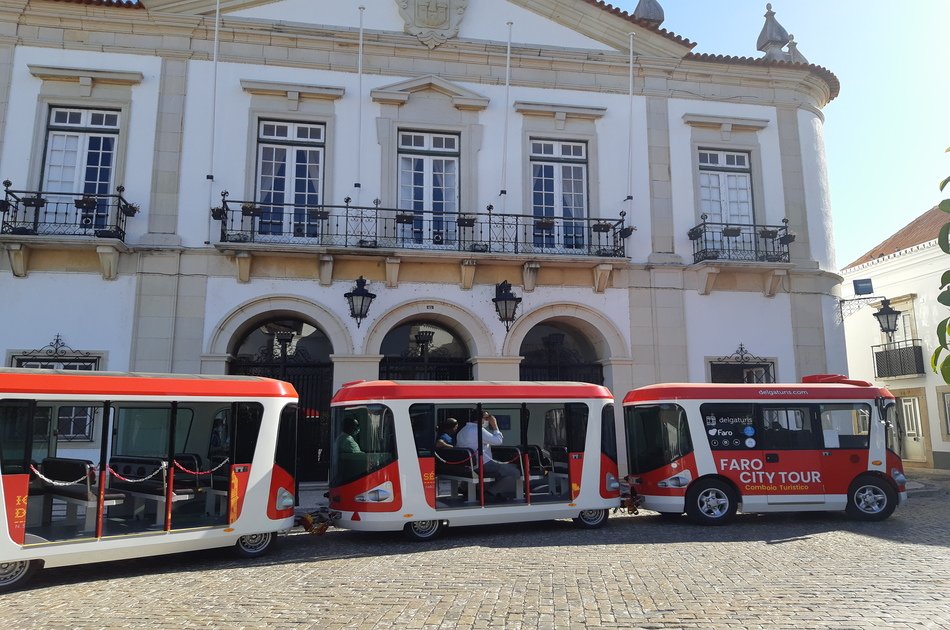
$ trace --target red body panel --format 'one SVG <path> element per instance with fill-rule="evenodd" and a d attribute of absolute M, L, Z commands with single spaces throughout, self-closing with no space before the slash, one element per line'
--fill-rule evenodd
<path fill-rule="evenodd" d="M 9 534 L 14 543 L 23 545 L 25 538 L 29 486 L 29 474 L 2 475 L 4 499 Z"/>
<path fill-rule="evenodd" d="M 568 454 L 568 462 L 569 478 L 571 494 L 571 500 L 575 500 L 580 493 L 584 460 L 584 452 L 572 452 Z"/>
<path fill-rule="evenodd" d="M 435 457 L 420 457 L 419 462 L 422 485 L 427 504 L 432 508 L 436 508 L 436 486 L 435 461 Z"/>
<path fill-rule="evenodd" d="M 658 483 L 686 470 L 690 471 L 693 481 L 699 476 L 694 454 L 690 453 L 683 457 L 657 469 L 640 474 L 630 474 L 631 479 L 639 479 L 639 483 L 633 483 L 632 487 L 638 494 L 648 496 L 685 496 L 686 488 L 660 487 Z"/>
<path fill-rule="evenodd" d="M 601 453 L 599 479 L 600 493 L 603 498 L 616 498 L 620 496 L 619 488 L 615 490 L 609 490 L 607 487 L 607 474 L 612 474 L 615 479 L 619 479 L 619 470 L 617 462 L 609 458 L 605 454 Z"/>
<path fill-rule="evenodd" d="M 878 397 L 894 398 L 886 388 L 842 383 L 764 384 L 693 384 L 671 383 L 646 386 L 628 392 L 623 401 L 624 405 L 643 402 L 686 400 L 738 400 L 758 402 L 780 400 L 807 400 L 812 399 L 841 400 L 852 400 L 859 399 L 872 400 Z"/>
<path fill-rule="evenodd" d="M 281 510 L 276 509 L 276 502 L 279 489 L 282 487 L 289 492 L 293 493 L 295 488 L 295 484 L 293 476 L 275 463 L 272 470 L 269 496 L 266 511 L 268 518 L 275 520 L 294 516 L 294 507 Z"/>
<path fill-rule="evenodd" d="M 399 473 L 398 460 L 384 467 L 360 478 L 350 483 L 331 488 L 329 508 L 336 510 L 342 510 L 358 512 L 394 512 L 402 509 L 402 503 L 401 490 L 399 482 Z M 357 496 L 387 482 L 391 482 L 393 490 L 393 500 L 389 502 L 359 502 L 355 500 Z"/>
<path fill-rule="evenodd" d="M 487 400 L 506 399 L 521 400 L 550 398 L 559 399 L 612 399 L 613 397 L 606 387 L 591 384 L 577 383 L 534 383 L 530 382 L 486 383 L 465 381 L 447 382 L 407 381 L 403 382 L 389 381 L 365 381 L 345 385 L 337 391 L 332 400 L 332 405 L 371 400 L 379 401 L 408 399 L 429 400 L 437 399 L 450 400 L 468 399 L 473 400 Z"/>

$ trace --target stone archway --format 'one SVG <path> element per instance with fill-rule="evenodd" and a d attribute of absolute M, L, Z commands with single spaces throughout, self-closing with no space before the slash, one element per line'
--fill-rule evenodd
<path fill-rule="evenodd" d="M 579 303 L 562 303 L 540 307 L 531 311 L 518 318 L 512 326 L 505 340 L 502 351 L 503 356 L 513 356 L 518 354 L 526 336 L 533 327 L 546 321 L 563 322 L 587 337 L 593 345 L 598 358 L 600 361 L 630 359 L 629 344 L 614 323 L 598 311 Z"/>
<path fill-rule="evenodd" d="M 431 320 L 452 329 L 466 345 L 471 357 L 495 354 L 494 345 L 491 334 L 483 322 L 474 316 L 466 309 L 445 301 L 427 299 L 423 301 L 412 301 L 393 307 L 368 330 L 366 339 L 364 352 L 369 355 L 380 353 L 383 341 L 388 332 L 395 327 L 412 320 Z"/>

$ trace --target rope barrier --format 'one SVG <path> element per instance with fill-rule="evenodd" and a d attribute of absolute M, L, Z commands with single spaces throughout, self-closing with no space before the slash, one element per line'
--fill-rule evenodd
<path fill-rule="evenodd" d="M 167 462 L 162 461 L 160 466 L 155 469 L 152 473 L 139 479 L 126 478 L 115 471 L 110 465 L 108 469 L 111 474 L 123 482 L 132 483 L 140 483 L 151 479 L 157 475 L 160 472 L 164 473 L 167 467 Z"/>
<path fill-rule="evenodd" d="M 197 476 L 202 475 L 208 475 L 212 474 L 228 463 L 229 459 L 225 458 L 223 461 L 213 468 L 206 471 L 192 471 L 188 469 L 183 466 L 176 460 L 174 460 L 174 466 L 178 469 L 188 474 Z"/>
<path fill-rule="evenodd" d="M 448 461 L 442 457 L 436 452 L 436 458 L 441 462 L 445 464 L 452 465 L 458 465 L 470 463 L 472 462 L 472 457 L 470 456 L 462 460 L 458 461 Z"/>
<path fill-rule="evenodd" d="M 59 481 L 51 479 L 43 475 L 36 467 L 31 464 L 30 467 L 31 471 L 39 478 L 43 481 L 53 486 L 62 487 L 74 485 L 85 485 L 88 481 L 88 472 L 75 481 Z"/>

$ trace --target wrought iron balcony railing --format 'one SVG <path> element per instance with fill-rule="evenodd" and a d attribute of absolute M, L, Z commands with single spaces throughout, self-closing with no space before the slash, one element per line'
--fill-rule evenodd
<path fill-rule="evenodd" d="M 876 378 L 886 378 L 904 376 L 921 375 L 925 374 L 925 367 L 921 341 L 916 339 L 902 341 L 872 346 Z"/>
<path fill-rule="evenodd" d="M 4 197 L 0 202 L 0 233 L 13 235 L 62 236 L 84 236 L 94 238 L 110 238 L 124 240 L 126 234 L 125 229 L 127 219 L 139 211 L 138 205 L 127 201 L 122 195 L 124 187 L 118 186 L 115 194 L 103 194 L 80 192 L 29 191 L 11 190 L 12 182 L 4 180 Z"/>
<path fill-rule="evenodd" d="M 795 240 L 795 233 L 788 230 L 788 219 L 784 219 L 781 226 L 718 223 L 706 222 L 707 214 L 702 214 L 703 222 L 688 231 L 688 236 L 693 244 L 693 255 L 694 263 L 710 260 L 747 261 L 785 263 L 789 262 L 789 244 Z"/>
<path fill-rule="evenodd" d="M 381 207 L 378 200 L 371 206 L 351 206 L 347 197 L 345 205 L 327 205 L 283 204 L 228 200 L 228 192 L 223 191 L 221 206 L 210 209 L 212 218 L 221 222 L 221 242 L 292 244 L 322 247 L 411 249 L 432 251 L 487 252 L 504 253 L 625 257 L 625 240 L 635 228 L 625 226 L 625 212 L 621 212 L 619 220 L 537 216 L 494 213 L 492 205 L 483 213 L 467 213 L 405 210 Z"/>

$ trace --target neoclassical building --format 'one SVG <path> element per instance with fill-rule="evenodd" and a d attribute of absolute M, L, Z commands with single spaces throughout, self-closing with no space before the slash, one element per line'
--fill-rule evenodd
<path fill-rule="evenodd" d="M 0 173 L 5 189 L 0 214 L 0 352 L 6 365 L 151 372 L 266 374 L 294 382 L 307 413 L 308 477 L 320 477 L 329 398 L 339 384 L 358 379 L 584 380 L 608 385 L 620 399 L 629 388 L 661 381 L 797 380 L 807 373 L 846 372 L 843 331 L 834 318 L 840 279 L 834 269 L 821 110 L 840 90 L 834 74 L 805 60 L 768 6 L 753 58 L 694 53 L 695 43 L 668 30 L 658 2 L 643 0 L 631 15 L 599 0 L 137 0 L 6 0 L 0 7 Z M 76 408 L 59 413 L 55 437 L 61 449 L 95 450 L 89 418 Z"/>

